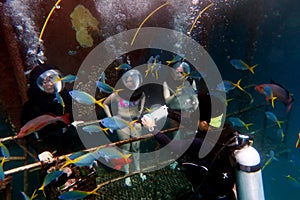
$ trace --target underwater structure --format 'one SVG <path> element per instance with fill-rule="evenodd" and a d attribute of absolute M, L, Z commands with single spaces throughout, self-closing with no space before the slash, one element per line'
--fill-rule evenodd
<path fill-rule="evenodd" d="M 254 135 L 254 146 L 260 154 L 262 162 L 262 169 L 270 167 L 270 163 L 276 163 L 275 151 L 277 156 L 283 155 L 289 158 L 291 150 L 287 147 L 290 140 L 297 141 L 288 133 L 290 116 L 286 111 L 287 106 L 275 99 L 275 112 L 269 102 L 264 100 L 265 96 L 270 97 L 266 93 L 262 94 L 253 89 L 257 85 L 268 82 L 266 74 L 262 73 L 262 65 L 268 65 L 264 55 L 264 49 L 271 49 L 269 57 L 275 60 L 285 56 L 280 49 L 271 48 L 277 39 L 283 36 L 282 30 L 291 29 L 298 30 L 300 23 L 296 20 L 297 16 L 290 17 L 284 11 L 281 4 L 272 0 L 263 2 L 256 0 L 236 0 L 232 1 L 224 0 L 209 1 L 195 0 L 166 1 L 158 0 L 149 1 L 111 0 L 44 1 L 36 0 L 12 0 L 0 2 L 0 41 L 1 50 L 0 55 L 1 85 L 0 83 L 1 141 L 10 151 L 10 160 L 2 165 L 7 175 L 1 184 L 1 199 L 22 199 L 21 191 L 27 194 L 33 194 L 41 181 L 37 171 L 45 166 L 36 160 L 36 156 L 22 140 L 15 140 L 15 136 L 21 128 L 20 117 L 23 104 L 28 100 L 28 75 L 35 66 L 41 63 L 50 63 L 62 71 L 64 75 L 71 74 L 82 76 L 86 75 L 82 67 L 86 63 L 86 59 L 97 46 L 103 44 L 110 44 L 102 48 L 121 56 L 114 58 L 112 63 L 108 63 L 110 69 L 106 71 L 106 76 L 110 77 L 109 84 L 115 84 L 120 77 L 113 68 L 125 62 L 135 67 L 142 63 L 146 64 L 149 58 L 164 51 L 160 51 L 154 48 L 143 48 L 124 53 L 123 46 L 118 43 L 104 43 L 114 36 L 133 29 L 137 32 L 136 39 L 131 42 L 142 41 L 138 37 L 143 34 L 142 28 L 164 28 L 179 32 L 194 40 L 206 50 L 216 64 L 223 78 L 231 87 L 226 93 L 228 103 L 226 120 L 231 123 L 242 132 Z M 123 173 L 101 166 L 88 176 L 97 177 L 91 187 L 86 187 L 90 192 L 95 184 L 100 185 L 99 196 L 92 195 L 91 199 L 175 199 L 191 189 L 191 185 L 180 170 L 174 170 L 167 167 L 147 173 L 148 180 L 142 182 L 136 174 L 131 174 L 133 182 L 133 188 L 125 187 L 123 181 L 126 177 Z M 87 83 L 84 87 L 96 87 L 87 80 L 96 80 L 99 76 L 100 65 L 96 66 L 92 63 L 92 71 L 86 79 Z M 78 113 L 79 119 L 94 120 L 90 116 L 90 111 L 95 108 L 79 108 Z M 237 64 L 229 62 L 236 58 L 249 64 L 249 68 L 253 67 L 254 74 Z M 145 147 L 144 151 L 148 151 L 148 143 L 155 143 L 149 134 L 140 139 Z M 187 54 L 181 51 L 185 41 L 177 41 L 172 44 L 176 52 Z M 286 123 L 275 122 L 266 114 L 273 110 L 279 120 Z M 298 176 L 294 181 L 292 174 L 281 176 L 298 186 Z M 297 4 L 292 0 L 286 2 L 285 7 L 297 8 Z M 243 126 L 238 125 L 237 118 L 243 119 L 244 124 L 252 123 L 255 125 Z M 279 28 L 269 25 L 272 18 L 280 23 Z M 169 60 L 171 53 L 167 52 L 165 57 L 160 54 L 160 60 Z M 82 86 L 71 83 L 64 86 L 69 89 Z M 267 200 L 269 192 L 269 187 L 264 183 Z M 97 99 L 103 98 L 107 95 L 96 93 Z M 112 137 L 112 144 L 117 145 L 124 144 L 115 141 Z M 144 166 L 151 168 L 151 162 L 145 162 Z M 100 109 L 96 108 L 100 115 L 104 116 Z M 135 140 L 128 140 L 122 142 L 131 143 Z M 238 82 L 243 90 L 238 90 Z M 157 100 L 149 97 L 149 102 Z M 265 71 L 272 71 L 269 66 Z M 162 36 L 161 41 L 168 40 Z M 82 185 L 86 186 L 84 181 Z M 150 74 L 155 77 L 154 73 Z"/>

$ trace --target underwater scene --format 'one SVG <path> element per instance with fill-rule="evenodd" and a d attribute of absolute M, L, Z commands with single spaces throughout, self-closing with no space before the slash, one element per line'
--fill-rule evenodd
<path fill-rule="evenodd" d="M 298 67 L 300 60 L 300 2 L 296 0 L 66 0 L 8 0 L 0 2 L 0 36 L 1 44 L 0 60 L 1 82 L 0 91 L 0 200 L 59 199 L 124 199 L 150 200 L 159 199 L 176 200 L 191 199 L 268 200 L 299 199 L 300 183 L 300 125 L 297 117 L 300 112 L 298 78 L 300 74 Z"/>

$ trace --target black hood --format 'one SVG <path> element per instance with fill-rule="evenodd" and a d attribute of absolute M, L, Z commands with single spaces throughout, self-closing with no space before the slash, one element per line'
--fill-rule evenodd
<path fill-rule="evenodd" d="M 48 94 L 44 92 L 38 87 L 37 82 L 37 78 L 43 73 L 48 70 L 54 69 L 52 70 L 58 70 L 52 65 L 46 64 L 42 64 L 37 66 L 30 72 L 29 79 L 29 81 L 30 87 L 28 91 L 28 95 L 30 99 L 31 98 L 38 96 L 51 96 L 52 99 L 52 96 L 56 96 L 53 94 Z"/>

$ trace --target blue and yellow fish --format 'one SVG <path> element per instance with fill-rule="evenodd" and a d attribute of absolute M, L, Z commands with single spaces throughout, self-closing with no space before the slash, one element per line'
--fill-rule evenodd
<path fill-rule="evenodd" d="M 232 90 L 235 89 L 236 86 L 231 83 L 233 82 L 225 80 L 223 81 L 222 82 L 218 84 L 216 89 L 219 91 L 225 92 L 224 91 L 227 93 Z"/>
<path fill-rule="evenodd" d="M 104 127 L 108 128 L 112 131 L 118 130 L 127 127 L 133 128 L 133 123 L 134 123 L 138 120 L 133 120 L 133 121 L 129 123 L 126 121 L 118 117 L 114 116 L 112 117 L 107 117 L 100 120 L 100 122 Z"/>
<path fill-rule="evenodd" d="M 61 77 L 56 78 L 54 82 L 55 83 L 59 81 L 61 81 L 65 83 L 71 83 L 75 81 L 76 79 L 77 81 L 77 76 L 69 74 L 70 75 L 67 75 L 63 77 L 59 78 Z"/>
<path fill-rule="evenodd" d="M 73 99 L 79 103 L 89 105 L 93 104 L 97 104 L 103 108 L 104 108 L 104 106 L 102 102 L 106 99 L 105 98 L 99 99 L 101 100 L 96 100 L 94 97 L 87 93 L 83 91 L 77 90 L 71 90 L 73 91 L 69 91 L 69 93 Z"/>
<path fill-rule="evenodd" d="M 151 56 L 148 60 L 147 62 L 148 66 L 147 64 L 147 69 L 145 71 L 145 77 L 147 77 L 150 72 L 153 76 L 155 76 L 155 77 L 157 81 L 159 77 L 158 76 L 158 72 L 161 68 L 161 61 L 159 61 L 159 57 L 161 56 L 157 55 L 155 57 Z"/>
<path fill-rule="evenodd" d="M 277 131 L 277 135 L 281 138 L 281 141 L 283 141 L 285 136 L 283 129 L 279 128 Z"/>
<path fill-rule="evenodd" d="M 250 66 L 243 61 L 244 60 L 237 59 L 233 59 L 231 60 L 230 61 L 231 65 L 237 69 L 242 70 L 249 70 L 253 75 L 254 73 L 254 68 L 258 66 L 258 64 L 254 65 L 255 66 Z"/>
<path fill-rule="evenodd" d="M 5 157 L 7 159 L 9 159 L 10 155 L 9 151 L 5 145 L 1 142 L 0 143 L 1 152 L 4 158 Z"/>
<path fill-rule="evenodd" d="M 60 170 L 56 171 L 54 171 L 47 174 L 45 177 L 42 185 L 39 189 L 40 190 L 42 190 L 44 194 L 45 197 L 46 195 L 44 191 L 44 188 L 48 185 L 53 181 L 58 179 L 64 172 Z"/>
<path fill-rule="evenodd" d="M 101 126 L 97 125 L 86 125 L 88 126 L 84 126 L 82 129 L 86 132 L 90 134 L 95 133 L 102 132 L 100 131 L 106 132 L 104 133 L 108 135 L 108 132 L 109 128 L 102 128 Z"/>
<path fill-rule="evenodd" d="M 60 94 L 57 92 L 55 94 L 55 99 L 53 100 L 56 100 L 63 108 L 63 112 L 64 114 L 65 105 L 64 101 Z"/>
<path fill-rule="evenodd" d="M 271 163 L 272 159 L 273 160 L 279 161 L 278 160 L 275 156 L 275 152 L 272 150 L 271 149 L 269 155 L 270 157 L 266 162 L 262 168 L 262 170 Z"/>
<path fill-rule="evenodd" d="M 68 165 L 73 164 L 79 167 L 87 166 L 91 166 L 94 162 L 95 160 L 99 159 L 99 156 L 97 150 L 96 150 L 84 154 L 77 157 L 74 156 L 70 157 L 65 156 L 66 161 L 64 165 L 62 165 L 60 169 L 62 169 Z M 73 158 L 75 159 L 70 159 Z"/>
<path fill-rule="evenodd" d="M 36 189 L 30 198 L 29 196 L 24 193 L 26 192 L 21 192 L 22 196 L 23 196 L 24 200 L 32 200 L 38 196 L 38 194 L 36 194 L 36 190 L 37 191 Z"/>
<path fill-rule="evenodd" d="M 117 67 L 115 67 L 116 72 L 117 71 L 122 69 L 123 70 L 128 70 L 132 68 L 129 64 L 125 63 L 122 64 Z"/>
<path fill-rule="evenodd" d="M 185 56 L 181 55 L 176 55 L 172 60 L 168 60 L 166 61 L 167 65 L 171 65 L 172 64 L 180 61 L 184 59 L 182 58 Z"/>
<path fill-rule="evenodd" d="M 0 164 L 0 181 L 4 181 L 5 177 L 4 171 L 3 168 L 4 162 L 6 162 L 7 161 L 5 157 L 4 156 Z"/>
<path fill-rule="evenodd" d="M 298 133 L 298 138 L 296 142 L 296 148 L 300 148 L 300 133 Z"/>
<path fill-rule="evenodd" d="M 274 113 L 270 112 L 271 111 L 266 111 L 265 113 L 267 118 L 276 123 L 277 123 L 278 127 L 281 128 L 281 124 L 285 122 L 283 121 L 279 121 Z"/>
<path fill-rule="evenodd" d="M 253 123 L 249 123 L 247 124 L 240 119 L 241 118 L 233 117 L 229 117 L 228 119 L 232 124 L 234 126 L 240 127 L 244 127 L 248 130 L 249 130 L 249 126 L 253 125 Z"/>
<path fill-rule="evenodd" d="M 101 187 L 98 187 L 93 190 L 91 191 L 85 191 L 75 190 L 66 192 L 60 195 L 58 198 L 64 200 L 77 200 L 82 199 L 92 194 L 96 195 L 100 195 L 97 192 L 97 190 Z"/>
<path fill-rule="evenodd" d="M 96 84 L 100 92 L 112 93 L 114 92 L 118 94 L 119 92 L 123 90 L 124 89 L 117 89 L 117 90 L 113 87 L 108 84 L 105 83 L 101 81 L 96 81 Z"/>

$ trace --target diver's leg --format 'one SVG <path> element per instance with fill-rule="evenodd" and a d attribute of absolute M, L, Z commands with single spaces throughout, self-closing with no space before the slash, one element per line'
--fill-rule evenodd
<path fill-rule="evenodd" d="M 132 143 L 133 159 L 134 164 L 136 171 L 140 171 L 140 141 L 137 141 Z M 140 137 L 142 132 L 142 129 L 141 124 L 135 124 L 133 129 L 132 130 L 132 137 Z M 146 180 L 146 175 L 145 175 L 142 173 L 140 173 L 140 177 L 143 181 Z"/>
<path fill-rule="evenodd" d="M 130 129 L 129 127 L 125 127 L 125 128 L 118 130 L 117 131 L 118 136 L 120 141 L 123 140 L 129 139 L 130 137 Z M 123 149 L 123 153 L 127 154 L 130 150 L 130 143 L 126 143 L 128 144 L 124 144 L 120 147 Z M 126 177 L 128 178 L 125 178 L 125 182 L 126 186 L 131 187 L 132 185 L 130 177 Z M 129 174 L 129 165 L 131 164 L 127 164 L 123 166 L 125 167 L 124 168 L 125 174 Z"/>

